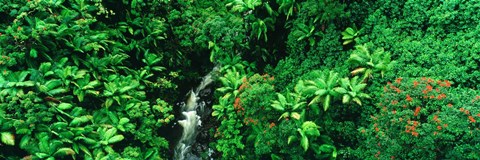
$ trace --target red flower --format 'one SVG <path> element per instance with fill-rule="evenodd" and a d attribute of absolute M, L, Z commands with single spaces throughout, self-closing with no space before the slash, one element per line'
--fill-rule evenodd
<path fill-rule="evenodd" d="M 413 121 L 413 125 L 416 126 L 418 126 L 419 122 L 417 121 Z"/>
<path fill-rule="evenodd" d="M 453 105 L 450 103 L 447 104 L 448 107 L 452 107 Z"/>
<path fill-rule="evenodd" d="M 418 137 L 419 133 L 418 135 L 418 132 L 412 132 L 412 135 L 416 137 Z"/>
<path fill-rule="evenodd" d="M 438 123 L 439 122 L 438 117 L 438 115 L 434 115 L 433 121 L 437 122 Z"/>
<path fill-rule="evenodd" d="M 471 123 L 475 123 L 477 121 L 472 117 L 474 116 L 468 116 L 469 120 Z"/>
<path fill-rule="evenodd" d="M 441 126 L 437 126 L 437 129 L 440 130 L 443 128 Z"/>
<path fill-rule="evenodd" d="M 421 109 L 421 107 L 416 107 L 414 114 L 414 116 L 417 116 Z"/>
<path fill-rule="evenodd" d="M 234 104 L 234 108 L 238 111 L 239 110 L 243 110 L 245 109 L 241 106 L 240 102 L 241 104 L 241 100 L 238 96 L 235 100 Z"/>
<path fill-rule="evenodd" d="M 447 80 L 443 81 L 445 82 L 445 86 L 448 87 L 452 86 L 451 85 L 451 83 Z"/>
<path fill-rule="evenodd" d="M 276 124 L 272 122 L 269 127 L 270 128 L 274 127 L 275 125 Z"/>
<path fill-rule="evenodd" d="M 433 87 L 431 85 L 427 85 L 426 88 L 428 92 L 433 90 Z"/>
<path fill-rule="evenodd" d="M 430 83 L 435 82 L 430 78 L 428 78 L 427 82 Z"/>
<path fill-rule="evenodd" d="M 417 87 L 419 83 L 420 82 L 414 81 L 413 83 L 414 87 Z"/>
<path fill-rule="evenodd" d="M 410 102 L 412 101 L 412 97 L 411 99 L 410 95 L 407 94 L 406 96 L 406 100 Z"/>
<path fill-rule="evenodd" d="M 423 95 L 424 94 L 427 94 L 429 92 L 426 90 L 422 90 Z M 424 97 L 425 99 L 425 96 Z"/>
<path fill-rule="evenodd" d="M 443 99 L 447 97 L 446 94 L 442 93 L 443 94 L 438 95 L 439 99 Z"/>
<path fill-rule="evenodd" d="M 245 88 L 246 88 L 246 83 L 243 83 L 239 88 L 238 90 L 241 91 Z"/>
<path fill-rule="evenodd" d="M 401 90 L 399 88 L 395 88 L 395 90 L 397 93 L 401 93 Z"/>
<path fill-rule="evenodd" d="M 396 80 L 396 83 L 400 84 L 403 78 L 399 77 L 401 78 L 397 78 Z"/>

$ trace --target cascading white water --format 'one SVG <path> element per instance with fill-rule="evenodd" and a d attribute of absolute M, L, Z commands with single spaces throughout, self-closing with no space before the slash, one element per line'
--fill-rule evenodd
<path fill-rule="evenodd" d="M 177 122 L 182 126 L 183 130 L 182 135 L 175 149 L 174 158 L 177 160 L 182 160 L 186 159 L 191 160 L 201 159 L 196 156 L 190 153 L 191 149 L 191 145 L 195 142 L 195 139 L 197 135 L 197 127 L 201 126 L 201 122 L 199 114 L 201 113 L 197 113 L 197 109 L 199 109 L 199 112 L 203 112 L 204 108 L 204 103 L 198 103 L 199 99 L 199 95 L 200 91 L 204 90 L 206 86 L 213 82 L 212 75 L 217 69 L 216 66 L 210 73 L 203 77 L 202 81 L 198 87 L 194 90 L 192 89 L 189 93 L 188 98 L 182 107 L 182 115 L 186 118 Z"/>

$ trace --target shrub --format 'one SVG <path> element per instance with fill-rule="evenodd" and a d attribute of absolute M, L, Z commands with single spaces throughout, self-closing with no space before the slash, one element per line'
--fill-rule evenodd
<path fill-rule="evenodd" d="M 451 88 L 452 83 L 447 80 L 439 80 L 423 77 L 410 79 L 397 78 L 394 83 L 389 83 L 383 88 L 383 92 L 379 98 L 376 105 L 381 111 L 371 116 L 371 124 L 365 128 L 359 128 L 359 131 L 365 138 L 359 154 L 360 158 L 373 159 L 431 159 L 458 158 L 477 159 L 480 155 L 476 150 L 479 146 L 479 129 L 480 125 L 477 121 L 480 115 L 479 104 L 477 100 L 478 96 L 474 97 L 478 92 L 467 93 L 468 91 Z"/>

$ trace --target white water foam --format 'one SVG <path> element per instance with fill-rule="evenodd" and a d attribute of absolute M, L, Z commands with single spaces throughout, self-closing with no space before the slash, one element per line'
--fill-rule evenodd
<path fill-rule="evenodd" d="M 195 141 L 197 134 L 197 129 L 201 124 L 200 116 L 198 116 L 203 114 L 201 113 L 197 113 L 197 108 L 199 108 L 199 112 L 203 112 L 205 104 L 203 101 L 199 103 L 200 98 L 198 94 L 206 87 L 213 82 L 212 74 L 218 70 L 218 67 L 215 67 L 210 73 L 203 77 L 201 82 L 199 86 L 194 90 L 193 89 L 187 94 L 189 94 L 185 104 L 182 107 L 182 115 L 186 118 L 177 122 L 183 127 L 182 136 L 177 145 L 175 149 L 174 158 L 177 160 L 195 160 L 200 158 L 190 153 L 191 151 L 191 146 Z"/>

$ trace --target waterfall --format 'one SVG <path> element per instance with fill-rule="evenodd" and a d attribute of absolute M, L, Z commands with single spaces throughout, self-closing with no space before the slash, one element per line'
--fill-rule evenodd
<path fill-rule="evenodd" d="M 175 148 L 174 156 L 175 160 L 186 160 L 184 159 L 192 160 L 201 159 L 195 155 L 191 153 L 191 146 L 195 143 L 195 139 L 197 135 L 197 130 L 201 125 L 201 116 L 198 116 L 203 114 L 205 102 L 199 102 L 200 98 L 200 92 L 206 88 L 209 84 L 213 82 L 212 74 L 218 70 L 218 67 L 215 67 L 210 73 L 203 77 L 201 82 L 199 86 L 194 90 L 193 89 L 188 93 L 188 97 L 186 101 L 182 106 L 181 111 L 182 115 L 186 118 L 177 122 L 182 126 L 183 130 L 182 135 L 178 143 Z"/>

